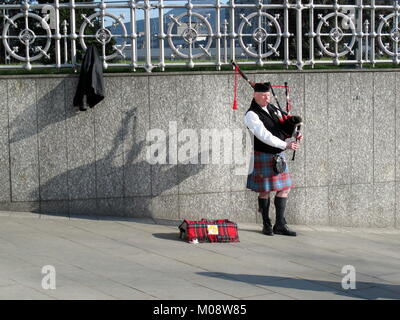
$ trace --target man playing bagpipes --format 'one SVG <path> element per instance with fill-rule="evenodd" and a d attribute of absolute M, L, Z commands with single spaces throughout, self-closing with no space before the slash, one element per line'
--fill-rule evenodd
<path fill-rule="evenodd" d="M 300 117 L 291 116 L 283 111 L 280 107 L 278 108 L 271 103 L 271 89 L 273 90 L 270 83 L 254 83 L 245 78 L 254 89 L 253 99 L 250 107 L 245 114 L 244 123 L 254 136 L 254 170 L 248 175 L 247 182 L 247 188 L 258 193 L 258 204 L 263 220 L 263 227 L 262 234 L 269 235 L 277 234 L 291 236 L 296 236 L 296 232 L 289 229 L 284 216 L 289 193 L 292 186 L 292 181 L 286 161 L 284 150 L 298 150 L 301 139 L 303 138 L 299 131 L 301 121 Z M 270 197 L 270 192 L 276 192 L 274 203 L 276 210 L 276 219 L 275 224 L 273 228 L 269 217 Z M 285 140 L 297 134 L 296 141 L 285 142 Z M 237 72 L 239 68 L 233 63 Z"/>

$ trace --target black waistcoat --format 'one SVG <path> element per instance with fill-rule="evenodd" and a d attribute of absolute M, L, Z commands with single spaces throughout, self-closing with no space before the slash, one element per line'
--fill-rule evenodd
<path fill-rule="evenodd" d="M 257 114 L 259 118 L 262 122 L 267 130 L 271 132 L 274 136 L 284 141 L 285 141 L 285 137 L 280 130 L 280 125 L 278 117 L 272 113 L 270 117 L 268 113 L 267 113 L 256 103 L 254 99 L 253 100 L 250 107 L 246 113 L 252 111 Z M 254 135 L 254 142 L 253 146 L 255 151 L 273 154 L 281 153 L 283 150 L 279 148 L 276 148 L 266 144 L 260 140 Z M 274 106 L 271 108 L 276 109 Z"/>

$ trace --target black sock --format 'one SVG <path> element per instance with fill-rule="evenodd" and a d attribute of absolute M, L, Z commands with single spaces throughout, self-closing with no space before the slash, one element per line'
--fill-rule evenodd
<path fill-rule="evenodd" d="M 285 221 L 284 215 L 286 207 L 287 202 L 287 198 L 279 197 L 275 196 L 274 202 L 276 210 L 276 220 L 275 224 L 280 225 L 282 225 L 286 224 L 286 219 Z"/>
<path fill-rule="evenodd" d="M 261 198 L 258 198 L 259 209 L 262 215 L 263 223 L 263 225 L 270 225 L 271 223 L 269 218 L 269 214 L 270 198 L 265 199 Z"/>

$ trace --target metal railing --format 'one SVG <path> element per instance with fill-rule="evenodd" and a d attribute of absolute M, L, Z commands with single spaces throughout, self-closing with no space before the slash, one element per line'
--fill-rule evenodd
<path fill-rule="evenodd" d="M 234 60 L 241 64 L 262 66 L 269 65 L 295 66 L 299 69 L 317 64 L 348 65 L 360 67 L 366 64 L 394 63 L 399 65 L 400 59 L 399 45 L 400 37 L 400 1 L 358 0 L 351 1 L 339 0 L 329 1 L 301 0 L 263 1 L 233 0 L 228 2 L 221 0 L 155 1 L 145 0 L 141 1 L 131 0 L 115 2 L 106 1 L 86 2 L 50 0 L 48 4 L 39 4 L 34 1 L 13 4 L 0 0 L 0 69 L 65 68 L 77 68 L 89 43 L 98 46 L 104 67 L 130 67 L 133 71 L 143 67 L 148 73 L 157 67 L 163 71 L 169 67 L 183 66 L 190 68 L 197 66 L 214 66 L 218 69 Z"/>

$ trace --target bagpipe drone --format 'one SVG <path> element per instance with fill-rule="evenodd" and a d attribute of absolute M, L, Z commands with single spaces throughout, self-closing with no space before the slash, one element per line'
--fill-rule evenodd
<path fill-rule="evenodd" d="M 292 104 L 289 96 L 290 92 L 290 89 L 286 81 L 283 86 L 281 85 L 273 85 L 270 83 L 268 83 L 271 89 L 271 93 L 275 100 L 280 113 L 277 114 L 279 120 L 281 124 L 280 129 L 287 139 L 288 138 L 295 137 L 297 142 L 299 136 L 302 123 L 302 118 L 291 114 L 292 108 Z M 285 88 L 286 100 L 286 112 L 282 109 L 273 88 L 278 88 Z M 247 76 L 241 71 L 239 67 L 236 63 L 232 61 L 233 66 L 235 71 L 235 75 L 240 74 L 244 80 L 245 80 L 249 83 L 251 87 L 254 87 L 256 83 L 249 80 Z M 237 101 L 236 97 L 237 85 L 237 79 L 235 76 L 234 89 L 234 98 L 233 109 L 237 109 Z M 296 159 L 295 158 L 295 152 L 294 150 L 292 160 Z"/>

